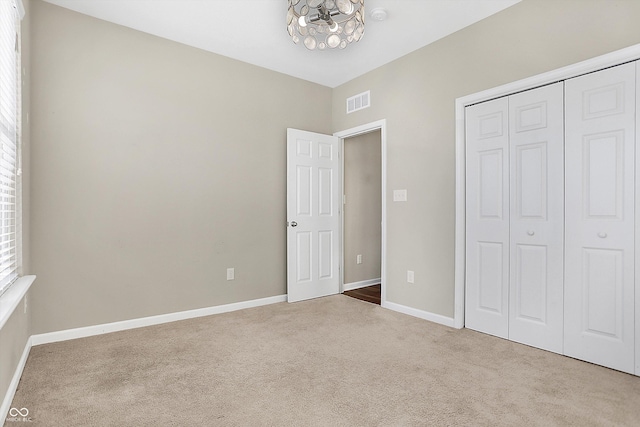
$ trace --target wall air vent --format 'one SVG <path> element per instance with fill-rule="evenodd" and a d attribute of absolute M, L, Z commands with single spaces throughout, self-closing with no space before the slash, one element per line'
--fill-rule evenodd
<path fill-rule="evenodd" d="M 367 91 L 351 97 L 346 100 L 347 114 L 366 108 L 370 107 L 370 91 Z"/>

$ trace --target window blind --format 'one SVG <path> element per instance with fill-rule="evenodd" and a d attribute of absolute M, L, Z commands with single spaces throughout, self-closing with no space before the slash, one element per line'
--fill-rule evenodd
<path fill-rule="evenodd" d="M 18 276 L 18 226 L 17 222 L 18 196 L 18 149 L 20 125 L 20 62 L 19 14 L 17 0 L 0 0 L 0 296 Z"/>

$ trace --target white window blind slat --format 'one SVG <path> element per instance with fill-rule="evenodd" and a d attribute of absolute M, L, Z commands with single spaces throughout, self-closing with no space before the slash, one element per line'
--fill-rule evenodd
<path fill-rule="evenodd" d="M 16 254 L 13 252 L 13 248 L 6 248 L 1 250 L 0 251 L 0 259 L 2 259 L 13 256 Z"/>
<path fill-rule="evenodd" d="M 16 263 L 15 257 L 15 252 L 9 252 L 1 259 L 0 260 L 0 274 L 8 272 L 7 271 L 7 270 L 11 270 L 12 266 Z"/>
<path fill-rule="evenodd" d="M 19 20 L 18 6 L 15 0 L 0 0 L 0 296 L 18 276 L 18 219 L 16 211 L 19 207 L 17 168 L 19 157 L 19 149 L 20 93 Z"/>
<path fill-rule="evenodd" d="M 5 268 L 9 268 L 14 262 L 15 264 L 15 251 L 5 250 L 1 259 L 0 260 L 0 269 Z"/>
<path fill-rule="evenodd" d="M 0 236 L 0 249 L 4 249 L 13 245 L 15 245 L 16 229 L 15 231 L 15 228 L 11 230 L 7 229 L 7 231 L 1 235 Z"/>
<path fill-rule="evenodd" d="M 11 265 L 15 264 L 15 251 L 7 251 L 0 260 L 0 270 L 3 270 L 11 267 Z"/>
<path fill-rule="evenodd" d="M 16 183 L 15 180 L 11 179 L 11 177 L 6 177 L 2 175 L 0 175 L 0 183 L 1 183 L 6 186 L 8 186 L 12 188 L 15 188 Z"/>
<path fill-rule="evenodd" d="M 11 265 L 12 267 L 15 262 L 15 254 L 14 252 L 12 253 L 8 253 L 1 259 L 0 260 L 0 275 L 2 272 L 6 272 L 7 269 L 11 269 Z"/>
<path fill-rule="evenodd" d="M 3 157 L 5 156 L 0 156 L 0 170 L 10 171 L 10 173 L 15 174 L 15 159 L 7 159 Z"/>
<path fill-rule="evenodd" d="M 0 289 L 7 289 L 11 283 L 12 284 L 18 277 L 17 271 L 17 267 L 13 272 L 5 276 L 1 279 L 0 280 Z"/>
<path fill-rule="evenodd" d="M 0 274 L 10 274 L 12 271 L 16 263 L 15 257 L 14 253 L 12 257 L 8 257 L 0 263 Z"/>

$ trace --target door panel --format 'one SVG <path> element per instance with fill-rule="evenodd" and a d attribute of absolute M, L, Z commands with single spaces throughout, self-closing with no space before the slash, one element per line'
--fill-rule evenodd
<path fill-rule="evenodd" d="M 478 151 L 479 162 L 478 167 L 480 184 L 479 187 L 478 200 L 480 207 L 479 219 L 495 219 L 499 220 L 503 218 L 503 204 L 504 198 L 503 179 L 504 171 L 503 166 L 504 162 L 503 155 L 503 149 Z"/>
<path fill-rule="evenodd" d="M 492 312 L 502 316 L 504 310 L 503 299 L 503 293 L 505 288 L 502 271 L 504 270 L 503 262 L 504 258 L 504 251 L 502 243 L 483 242 L 478 242 L 478 256 L 479 260 L 478 289 L 479 294 L 478 303 L 478 310 Z"/>
<path fill-rule="evenodd" d="M 311 242 L 312 244 L 312 237 L 310 232 L 300 231 L 295 234 L 296 240 L 296 281 L 298 284 L 311 281 L 312 251 Z"/>
<path fill-rule="evenodd" d="M 584 198 L 584 213 L 588 219 L 603 219 L 607 218 L 620 220 L 623 206 L 623 193 L 624 169 L 618 166 L 623 164 L 624 148 L 624 141 L 625 137 L 621 131 L 584 136 L 583 149 L 584 165 L 583 186 L 587 191 Z"/>
<path fill-rule="evenodd" d="M 289 303 L 296 301 L 339 293 L 339 232 L 340 218 L 339 205 L 340 195 L 338 173 L 339 173 L 338 138 L 294 129 L 287 129 L 287 289 Z"/>
<path fill-rule="evenodd" d="M 515 145 L 516 169 L 516 192 L 517 202 L 516 211 L 517 215 L 515 219 L 546 220 L 547 214 L 547 142 L 543 143 L 520 145 Z"/>
<path fill-rule="evenodd" d="M 634 372 L 634 220 L 636 81 L 636 65 L 630 63 L 566 81 L 566 188 L 571 190 L 566 193 L 565 354 L 627 372 Z"/>
<path fill-rule="evenodd" d="M 311 178 L 312 168 L 309 166 L 296 165 L 296 181 L 295 185 L 296 199 L 296 215 L 299 217 L 311 217 L 311 184 L 312 180 Z"/>
<path fill-rule="evenodd" d="M 320 279 L 332 279 L 334 270 L 333 265 L 333 231 L 327 230 L 318 232 L 319 244 L 319 260 L 318 275 Z"/>
<path fill-rule="evenodd" d="M 333 180 L 333 170 L 328 168 L 322 167 L 318 169 L 319 197 L 318 215 L 326 217 L 332 215 L 333 211 L 333 199 L 335 195 Z"/>
<path fill-rule="evenodd" d="M 548 255 L 546 246 L 524 245 L 517 245 L 516 262 L 515 270 L 517 277 L 514 288 L 515 308 L 514 317 L 517 320 L 523 320 L 531 322 L 535 322 L 543 325 L 547 324 L 547 303 L 548 301 L 547 290 L 549 286 L 547 262 Z"/>
<path fill-rule="evenodd" d="M 509 339 L 537 347 L 560 353 L 563 349 L 563 259 L 564 183 L 563 84 L 558 83 L 509 96 L 510 131 L 509 135 L 511 156 L 510 167 L 510 244 L 511 250 L 509 325 Z"/>
<path fill-rule="evenodd" d="M 508 200 L 509 182 L 508 161 L 509 157 L 507 116 L 508 110 L 507 97 L 472 106 L 466 108 L 467 188 L 466 192 L 467 218 L 466 246 L 467 250 L 465 323 L 466 327 L 501 337 L 507 338 L 508 334 L 509 223 Z"/>
<path fill-rule="evenodd" d="M 583 320 L 585 333 L 600 335 L 621 341 L 622 323 L 622 307 L 623 303 L 622 299 L 624 282 L 622 263 L 624 252 L 619 250 L 599 249 L 583 249 L 583 273 L 582 294 L 586 300 L 583 306 Z"/>

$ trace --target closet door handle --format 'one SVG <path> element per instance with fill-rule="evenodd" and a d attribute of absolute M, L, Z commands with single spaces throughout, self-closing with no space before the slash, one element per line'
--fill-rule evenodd
<path fill-rule="evenodd" d="M 530 230 L 528 232 L 527 230 L 527 234 L 530 236 L 532 236 L 536 233 L 534 231 Z"/>
<path fill-rule="evenodd" d="M 605 238 L 607 237 L 607 233 L 603 232 L 600 232 L 596 235 L 599 235 L 597 236 L 601 238 Z"/>

